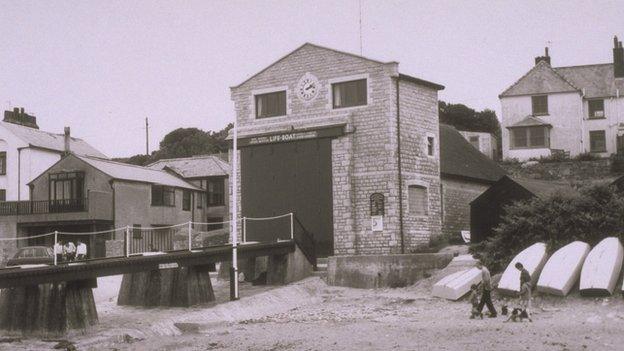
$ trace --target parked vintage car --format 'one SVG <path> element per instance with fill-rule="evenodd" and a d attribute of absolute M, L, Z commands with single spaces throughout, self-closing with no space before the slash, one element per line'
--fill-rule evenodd
<path fill-rule="evenodd" d="M 13 266 L 35 264 L 54 264 L 54 256 L 53 249 L 49 247 L 41 246 L 29 246 L 25 247 L 19 248 L 15 255 L 7 261 L 7 266 Z"/>

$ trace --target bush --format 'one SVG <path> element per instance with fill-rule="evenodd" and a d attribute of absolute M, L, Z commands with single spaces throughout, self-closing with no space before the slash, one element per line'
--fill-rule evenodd
<path fill-rule="evenodd" d="M 600 159 L 600 157 L 596 155 L 589 152 L 585 152 L 587 153 L 582 153 L 574 157 L 574 160 L 577 161 L 589 161 L 596 160 Z"/>
<path fill-rule="evenodd" d="M 615 236 L 624 239 L 624 197 L 613 188 L 605 185 L 595 185 L 581 190 L 578 194 L 574 195 L 555 194 L 544 199 L 536 198 L 526 201 L 520 201 L 506 207 L 500 224 L 494 230 L 494 236 L 480 243 L 471 245 L 470 251 L 493 271 L 502 271 L 516 254 L 525 248 L 537 242 L 543 242 L 547 244 L 548 250 L 552 252 L 569 243 L 576 240 L 584 241 L 593 246 L 607 236 Z"/>

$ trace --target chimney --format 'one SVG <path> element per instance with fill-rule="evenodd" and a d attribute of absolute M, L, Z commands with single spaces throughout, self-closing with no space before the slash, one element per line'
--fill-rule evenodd
<path fill-rule="evenodd" d="M 617 36 L 614 36 L 613 60 L 614 74 L 614 78 L 624 78 L 624 49 L 622 46 L 622 42 L 618 40 Z"/>
<path fill-rule="evenodd" d="M 537 65 L 539 62 L 544 61 L 548 64 L 550 65 L 551 64 L 551 60 L 548 51 L 548 47 L 545 47 L 545 54 L 546 55 L 542 56 L 535 57 L 535 64 Z"/>
<path fill-rule="evenodd" d="M 25 113 L 24 108 L 19 108 L 15 107 L 17 108 L 13 108 L 13 111 L 4 111 L 4 117 L 3 121 L 9 123 L 16 124 L 36 129 L 40 129 L 39 128 L 36 122 L 36 117 L 29 115 Z"/>
<path fill-rule="evenodd" d="M 70 144 L 71 139 L 70 132 L 70 127 L 65 127 L 64 130 L 64 151 L 65 155 L 67 155 L 71 153 Z"/>

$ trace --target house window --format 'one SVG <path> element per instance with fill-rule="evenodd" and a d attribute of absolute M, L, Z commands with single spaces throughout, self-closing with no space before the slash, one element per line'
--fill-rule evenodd
<path fill-rule="evenodd" d="M 183 211 L 190 211 L 191 207 L 191 192 L 188 190 L 184 190 L 183 193 L 183 198 L 182 207 Z"/>
<path fill-rule="evenodd" d="M 479 136 L 470 136 L 469 139 L 470 144 L 477 149 L 479 149 Z"/>
<path fill-rule="evenodd" d="M 510 144 L 513 148 L 542 148 L 549 147 L 549 130 L 547 126 L 534 126 L 530 127 L 524 127 L 512 128 L 510 131 L 510 135 L 511 139 Z"/>
<path fill-rule="evenodd" d="M 589 132 L 590 144 L 590 152 L 606 152 L 606 145 L 605 132 L 604 130 L 600 130 L 598 131 L 591 131 Z"/>
<path fill-rule="evenodd" d="M 365 79 L 336 83 L 332 84 L 332 90 L 333 108 L 341 108 L 365 105 L 367 104 L 367 80 Z"/>
<path fill-rule="evenodd" d="M 598 119 L 605 118 L 604 107 L 604 100 L 602 99 L 599 99 L 595 100 L 588 100 L 589 118 L 592 119 Z"/>
<path fill-rule="evenodd" d="M 6 189 L 0 189 L 0 202 L 2 202 L 6 201 Z"/>
<path fill-rule="evenodd" d="M 133 224 L 132 233 L 133 235 L 133 239 L 142 239 L 142 231 L 141 224 Z"/>
<path fill-rule="evenodd" d="M 420 186 L 412 185 L 408 187 L 409 205 L 409 211 L 410 215 L 415 216 L 423 216 L 428 214 L 428 201 L 427 188 Z"/>
<path fill-rule="evenodd" d="M 63 173 L 49 174 L 49 200 L 56 201 L 78 199 L 82 199 L 84 195 L 84 173 L 80 172 L 67 172 Z"/>
<path fill-rule="evenodd" d="M 256 118 L 266 118 L 271 117 L 282 116 L 286 115 L 286 91 L 279 91 L 265 94 L 255 95 Z"/>
<path fill-rule="evenodd" d="M 532 109 L 533 115 L 548 115 L 548 96 L 546 95 L 540 95 L 538 96 L 532 96 Z"/>
<path fill-rule="evenodd" d="M 434 137 L 427 137 L 427 152 L 428 156 L 434 156 L 435 148 L 435 144 Z"/>
<path fill-rule="evenodd" d="M 198 209 L 202 209 L 204 205 L 205 201 L 205 193 L 202 192 L 201 194 L 200 192 L 196 198 L 196 206 Z"/>
<path fill-rule="evenodd" d="M 6 173 L 6 152 L 0 152 L 0 175 L 5 175 Z"/>
<path fill-rule="evenodd" d="M 175 207 L 175 188 L 159 185 L 152 185 L 151 189 L 152 201 L 152 206 L 166 206 Z"/>
<path fill-rule="evenodd" d="M 224 203 L 224 178 L 218 178 L 216 179 L 209 179 L 207 184 L 208 206 L 222 206 Z"/>

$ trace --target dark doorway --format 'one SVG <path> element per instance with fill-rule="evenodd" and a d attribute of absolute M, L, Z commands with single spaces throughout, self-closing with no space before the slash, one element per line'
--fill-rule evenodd
<path fill-rule="evenodd" d="M 241 148 L 241 205 L 242 215 L 246 217 L 268 217 L 293 212 L 307 231 L 311 232 L 316 242 L 316 253 L 320 258 L 333 254 L 333 219 L 331 153 L 331 139 L 327 138 L 316 139 L 276 144 L 270 144 Z M 290 233 L 289 217 L 272 221 L 247 221 L 247 239 L 261 241 L 275 240 L 277 235 Z"/>

